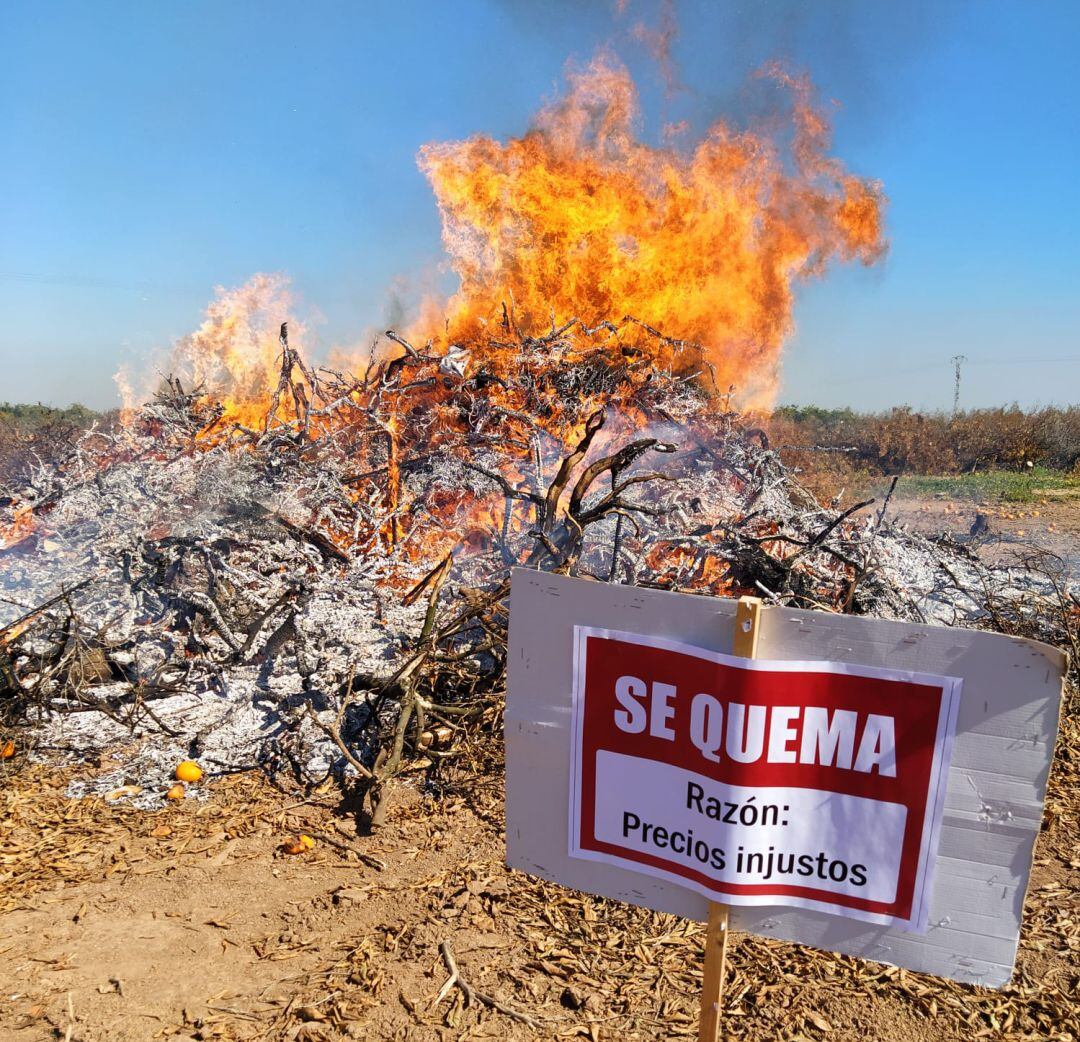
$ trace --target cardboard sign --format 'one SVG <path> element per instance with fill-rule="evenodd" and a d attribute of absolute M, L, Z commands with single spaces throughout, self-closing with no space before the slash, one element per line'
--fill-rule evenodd
<path fill-rule="evenodd" d="M 829 662 L 754 662 L 655 637 L 577 626 L 575 630 L 569 852 L 573 856 L 622 865 L 687 885 L 715 900 L 744 905 L 786 904 L 917 929 L 924 929 L 960 680 Z"/>
<path fill-rule="evenodd" d="M 1063 653 L 1037 642 L 980 632 L 780 608 L 762 609 L 755 660 L 732 659 L 735 601 L 627 587 L 520 570 L 513 575 L 506 724 L 508 861 L 511 866 L 580 890 L 705 922 L 711 899 L 731 904 L 731 929 L 784 939 L 988 986 L 1000 986 L 1010 979 L 1056 733 L 1065 661 Z M 723 851 L 723 868 L 714 866 L 713 848 Z"/>

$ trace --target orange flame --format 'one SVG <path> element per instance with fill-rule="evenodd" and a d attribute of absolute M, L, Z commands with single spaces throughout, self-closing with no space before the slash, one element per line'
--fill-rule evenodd
<path fill-rule="evenodd" d="M 811 104 L 809 83 L 768 69 L 793 94 L 792 143 L 715 123 L 689 154 L 644 144 L 633 136 L 639 110 L 636 89 L 624 65 L 603 54 L 583 70 L 571 73 L 567 96 L 544 109 L 527 135 L 503 143 L 484 136 L 422 147 L 418 163 L 433 186 L 442 217 L 444 243 L 461 286 L 444 312 L 424 316 L 422 332 L 437 335 L 445 325 L 450 340 L 472 338 L 504 301 L 520 331 L 537 335 L 552 323 L 575 316 L 590 324 L 630 315 L 674 337 L 706 345 L 720 386 L 737 385 L 744 405 L 769 405 L 775 391 L 781 347 L 792 329 L 793 283 L 821 273 L 832 260 L 872 262 L 883 254 L 882 219 L 883 195 L 879 184 L 852 176 L 827 154 L 829 124 Z"/>
<path fill-rule="evenodd" d="M 218 287 L 198 329 L 174 344 L 160 371 L 179 378 L 186 391 L 205 390 L 222 409 L 221 424 L 235 423 L 252 428 L 261 427 L 281 377 L 282 346 L 279 337 L 282 322 L 288 321 L 290 344 L 299 352 L 305 330 L 291 314 L 293 303 L 288 279 L 283 275 L 258 273 L 236 289 Z M 123 369 L 114 377 L 123 402 L 122 421 L 129 424 L 136 418 L 136 405 L 153 393 L 153 385 L 134 385 L 130 373 Z M 296 410 L 290 394 L 280 398 L 278 417 L 286 421 L 296 419 Z M 295 374 L 303 383 L 303 373 Z"/>
<path fill-rule="evenodd" d="M 35 526 L 35 521 L 31 504 L 27 503 L 20 503 L 15 506 L 11 523 L 6 526 L 0 525 L 0 550 L 9 549 L 19 543 L 33 533 Z"/>
<path fill-rule="evenodd" d="M 278 336 L 281 317 L 288 316 L 290 305 L 286 281 L 282 276 L 260 274 L 254 277 L 237 290 L 218 292 L 217 299 L 208 306 L 205 320 L 198 330 L 179 344 L 175 352 L 179 362 L 187 363 L 195 383 L 224 387 L 237 403 L 259 403 L 264 407 L 278 383 L 281 351 Z"/>

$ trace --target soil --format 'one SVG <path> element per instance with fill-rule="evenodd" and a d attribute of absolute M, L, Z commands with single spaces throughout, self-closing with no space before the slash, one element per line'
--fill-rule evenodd
<path fill-rule="evenodd" d="M 943 497 L 896 498 L 890 503 L 889 516 L 916 531 L 931 535 L 947 532 L 960 539 L 968 539 L 978 516 L 985 518 L 986 532 L 978 538 L 982 551 L 991 560 L 1001 559 L 1010 554 L 1024 554 L 1034 546 L 1057 554 L 1075 570 L 1080 570 L 1080 497 L 1041 500 L 1030 503 L 1012 503 L 995 500 L 983 502 Z"/>
<path fill-rule="evenodd" d="M 653 1040 L 695 1036 L 702 938 L 699 925 L 593 898 L 505 870 L 499 770 L 424 793 L 408 785 L 397 788 L 388 827 L 370 835 L 358 834 L 356 816 L 329 795 L 290 800 L 253 775 L 210 781 L 210 799 L 153 813 L 64 796 L 65 773 L 28 765 L 6 777 L 1 858 L 5 912 L 0 917 L 0 1039 L 13 1041 L 132 1042 L 150 1039 L 411 1040 L 572 1038 Z M 892 1039 L 909 1042 L 978 1038 L 1077 1039 L 1080 1029 L 1076 992 L 1080 926 L 1075 727 L 1066 734 L 1032 877 L 1017 973 L 1011 986 L 995 992 L 745 935 L 733 935 L 725 1004 L 726 1037 L 745 1039 Z M 449 973 L 439 946 L 446 942 L 466 981 L 510 1012 L 491 1008 L 454 986 L 436 1003 Z M 315 839 L 314 849 L 291 856 L 281 846 L 300 832 Z"/>

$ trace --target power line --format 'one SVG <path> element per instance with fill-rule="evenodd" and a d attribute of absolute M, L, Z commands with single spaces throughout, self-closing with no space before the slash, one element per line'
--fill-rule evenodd
<path fill-rule="evenodd" d="M 872 372 L 829 379 L 831 384 L 842 385 L 933 372 L 939 372 L 945 363 L 941 362 L 932 362 L 919 365 L 903 367 L 896 369 L 876 369 Z M 998 359 L 975 359 L 967 358 L 964 364 L 970 366 L 1069 364 L 1080 363 L 1080 356 L 1064 357 Z"/>
<path fill-rule="evenodd" d="M 114 289 L 141 292 L 207 292 L 208 284 L 187 283 L 167 283 L 139 280 L 126 280 L 89 276 L 65 275 L 52 275 L 44 273 L 9 271 L 0 270 L 0 281 L 42 285 L 60 286 L 87 289 Z"/>
<path fill-rule="evenodd" d="M 1013 365 L 1054 364 L 1075 363 L 1080 362 L 1080 356 L 1074 357 L 1032 358 L 1025 357 L 1021 358 L 999 359 L 966 359 L 966 365 Z"/>

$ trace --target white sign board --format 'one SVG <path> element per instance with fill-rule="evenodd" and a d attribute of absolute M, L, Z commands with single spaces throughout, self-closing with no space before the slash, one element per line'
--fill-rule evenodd
<path fill-rule="evenodd" d="M 626 867 L 687 885 L 714 900 L 741 905 L 788 905 L 827 911 L 875 923 L 925 929 L 951 742 L 961 688 L 959 679 L 833 662 L 747 660 L 651 636 L 575 625 L 572 742 L 568 846 L 572 856 Z"/>
<path fill-rule="evenodd" d="M 581 890 L 705 921 L 709 899 L 732 905 L 732 927 L 990 986 L 1005 984 L 1011 975 L 1034 840 L 1039 830 L 1060 702 L 1064 655 L 1036 642 L 990 634 L 780 608 L 762 611 L 756 659 L 732 658 L 734 601 L 590 582 L 518 569 L 513 576 L 506 727 L 508 860 L 511 866 Z"/>

